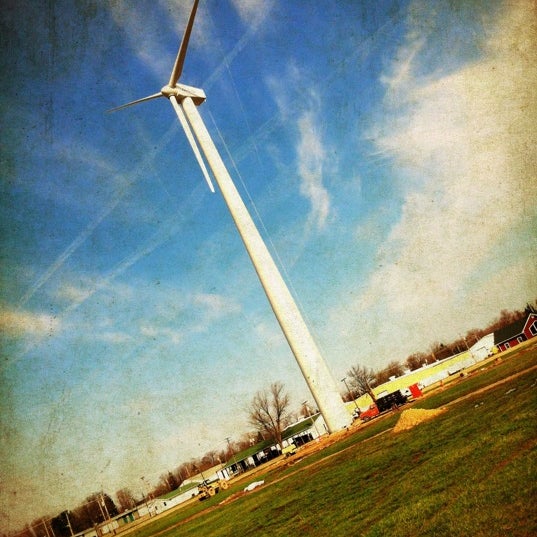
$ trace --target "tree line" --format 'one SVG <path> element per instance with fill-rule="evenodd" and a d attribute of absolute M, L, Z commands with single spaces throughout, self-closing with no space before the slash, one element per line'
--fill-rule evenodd
<path fill-rule="evenodd" d="M 109 495 L 103 492 L 96 492 L 88 496 L 81 504 L 70 510 L 66 510 L 52 517 L 41 517 L 34 520 L 31 524 L 27 524 L 23 530 L 17 534 L 23 537 L 68 537 L 93 527 L 119 514 L 116 504 Z"/>
<path fill-rule="evenodd" d="M 23 537 L 67 537 L 90 528 L 149 500 L 176 490 L 188 479 L 203 472 L 232 460 L 234 455 L 263 440 L 271 439 L 282 447 L 282 434 L 286 427 L 301 417 L 305 418 L 319 412 L 304 402 L 296 413 L 292 411 L 290 398 L 282 382 L 274 381 L 266 388 L 256 393 L 246 409 L 249 423 L 254 429 L 242 434 L 238 440 L 226 439 L 227 443 L 224 449 L 207 451 L 204 455 L 182 463 L 174 469 L 162 473 L 157 484 L 147 491 L 142 490 L 137 495 L 129 488 L 123 488 L 115 492 L 117 504 L 104 492 L 93 493 L 74 509 L 64 511 L 51 518 L 45 517 L 37 518 L 16 535 Z M 414 353 L 401 362 L 394 360 L 378 371 L 358 364 L 347 370 L 346 392 L 343 396 L 343 401 L 351 401 L 368 392 L 375 401 L 372 388 L 388 381 L 390 377 L 403 375 L 408 370 L 412 371 L 466 350 L 483 337 L 525 317 L 531 312 L 537 312 L 537 299 L 534 304 L 528 304 L 524 310 L 502 310 L 497 318 L 482 329 L 471 329 L 463 336 L 448 343 L 433 342 L 427 351 Z"/>
<path fill-rule="evenodd" d="M 518 310 L 502 310 L 497 318 L 483 328 L 476 328 L 468 330 L 465 335 L 447 343 L 433 342 L 426 351 L 417 352 L 410 355 L 402 362 L 395 360 L 391 361 L 383 368 L 377 371 L 362 365 L 354 365 L 347 372 L 349 390 L 343 395 L 344 401 L 351 401 L 367 393 L 376 401 L 372 388 L 385 383 L 393 377 L 402 376 L 405 372 L 417 370 L 425 365 L 429 365 L 469 349 L 473 345 L 483 337 L 527 317 L 529 313 L 537 313 L 537 299 L 533 304 L 528 303 L 524 309 Z"/>

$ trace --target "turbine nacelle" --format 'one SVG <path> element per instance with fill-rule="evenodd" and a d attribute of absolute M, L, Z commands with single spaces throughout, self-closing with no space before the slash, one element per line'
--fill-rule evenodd
<path fill-rule="evenodd" d="M 203 103 L 206 99 L 206 94 L 202 89 L 193 87 L 183 84 L 177 84 L 173 87 L 169 85 L 164 86 L 161 90 L 161 94 L 168 99 L 172 96 L 176 97 L 180 101 L 187 97 L 191 98 L 195 105 L 198 106 Z"/>

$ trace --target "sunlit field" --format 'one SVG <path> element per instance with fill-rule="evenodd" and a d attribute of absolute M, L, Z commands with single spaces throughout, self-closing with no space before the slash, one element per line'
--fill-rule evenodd
<path fill-rule="evenodd" d="M 373 421 L 329 447 L 308 457 L 297 455 L 294 464 L 270 470 L 234 484 L 226 491 L 205 502 L 195 502 L 129 534 L 140 537 L 158 534 L 168 536 L 286 536 L 291 535 L 334 536 L 450 536 L 493 537 L 537 535 L 537 514 L 532 499 L 537 497 L 536 475 L 537 449 L 536 421 L 537 399 L 537 367 L 537 350 L 516 354 L 455 383 L 414 404 L 414 408 L 446 408 L 443 413 L 406 431 L 395 433 L 391 430 L 400 416 L 401 411 Z M 248 482 L 264 479 L 265 485 L 247 494 L 241 493 Z"/>

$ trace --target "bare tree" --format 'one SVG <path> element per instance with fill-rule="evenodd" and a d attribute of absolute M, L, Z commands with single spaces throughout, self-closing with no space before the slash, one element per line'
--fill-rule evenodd
<path fill-rule="evenodd" d="M 212 467 L 220 463 L 221 463 L 218 452 L 215 450 L 211 450 L 207 452 L 206 452 L 204 456 L 203 455 L 203 460 L 206 460 L 211 465 L 208 467 Z"/>
<path fill-rule="evenodd" d="M 180 485 L 180 483 L 174 474 L 170 471 L 168 471 L 167 478 L 167 482 L 170 487 L 172 491 L 177 489 Z"/>
<path fill-rule="evenodd" d="M 373 401 L 376 402 L 376 397 L 371 387 L 374 386 L 376 381 L 375 374 L 372 369 L 367 368 L 363 366 L 353 366 L 347 373 L 347 377 L 349 378 L 351 386 L 356 393 L 360 396 L 364 394 L 369 394 Z"/>
<path fill-rule="evenodd" d="M 116 496 L 118 503 L 118 507 L 121 512 L 128 510 L 135 507 L 136 501 L 133 494 L 129 488 L 122 488 L 116 492 Z"/>
<path fill-rule="evenodd" d="M 421 352 L 417 352 L 407 357 L 405 364 L 410 371 L 414 371 L 418 369 L 422 366 L 427 363 L 427 357 L 425 353 Z"/>
<path fill-rule="evenodd" d="M 304 401 L 301 406 L 300 411 L 300 416 L 305 419 L 306 418 L 307 418 L 311 415 L 311 411 L 308 404 L 307 405 L 307 401 Z"/>
<path fill-rule="evenodd" d="M 430 352 L 427 358 L 427 363 L 430 364 L 434 363 L 434 362 L 442 360 L 452 355 L 452 351 L 448 346 L 443 343 L 438 342 L 434 342 L 430 347 Z"/>
<path fill-rule="evenodd" d="M 404 375 L 404 369 L 402 365 L 396 360 L 394 360 L 381 370 L 375 374 L 376 385 L 382 384 L 388 381 L 392 377 L 396 377 Z"/>
<path fill-rule="evenodd" d="M 468 330 L 465 336 L 465 340 L 468 345 L 471 346 L 476 343 L 480 339 L 488 333 L 484 330 L 480 329 L 471 329 L 469 330 Z"/>
<path fill-rule="evenodd" d="M 289 395 L 284 390 L 284 385 L 280 382 L 273 382 L 268 389 L 258 392 L 254 397 L 249 408 L 249 422 L 261 433 L 266 433 L 278 443 L 282 449 L 282 433 L 285 427 L 289 422 L 289 417 L 290 413 L 289 409 L 290 403 Z"/>

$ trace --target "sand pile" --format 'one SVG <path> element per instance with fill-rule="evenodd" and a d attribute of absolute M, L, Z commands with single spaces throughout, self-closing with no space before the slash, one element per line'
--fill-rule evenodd
<path fill-rule="evenodd" d="M 398 432 L 410 429 L 422 422 L 433 418 L 446 411 L 445 407 L 440 409 L 435 409 L 431 410 L 423 409 L 408 409 L 403 411 L 396 425 L 393 430 L 393 432 Z"/>

